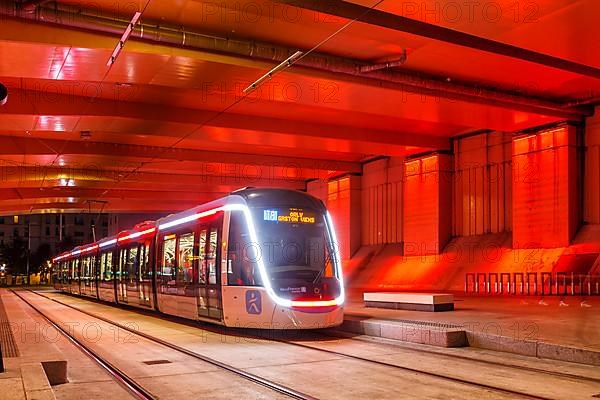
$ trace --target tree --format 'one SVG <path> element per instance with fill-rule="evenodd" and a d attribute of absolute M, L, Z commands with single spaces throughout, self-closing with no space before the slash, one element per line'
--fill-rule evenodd
<path fill-rule="evenodd" d="M 4 251 L 4 257 L 6 260 L 7 265 L 7 269 L 14 275 L 22 274 L 26 274 L 27 268 L 27 244 L 24 240 L 17 236 L 13 240 L 12 244 L 5 246 Z"/>
<path fill-rule="evenodd" d="M 51 256 L 51 246 L 47 243 L 41 243 L 37 250 L 31 254 L 30 261 L 30 266 L 29 273 L 38 273 L 45 263 Z"/>

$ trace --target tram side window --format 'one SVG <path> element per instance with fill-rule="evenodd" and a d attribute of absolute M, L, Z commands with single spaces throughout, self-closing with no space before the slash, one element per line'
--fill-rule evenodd
<path fill-rule="evenodd" d="M 256 267 L 257 252 L 256 246 L 252 244 L 245 221 L 241 212 L 233 212 L 231 215 L 229 231 L 227 270 L 228 274 L 228 285 L 237 286 L 253 286 L 258 285 L 260 280 L 257 265 Z"/>
<path fill-rule="evenodd" d="M 129 279 L 133 281 L 139 281 L 139 266 L 138 251 L 138 247 L 133 247 L 128 250 L 127 266 L 127 270 Z"/>
<path fill-rule="evenodd" d="M 85 272 L 85 276 L 88 280 L 92 278 L 94 276 L 92 272 L 92 266 L 94 262 L 94 258 L 92 257 L 87 257 L 86 260 Z"/>
<path fill-rule="evenodd" d="M 206 284 L 207 280 L 207 263 L 205 255 L 206 244 L 207 234 L 207 230 L 205 229 L 200 230 L 198 245 L 199 243 L 199 270 L 198 283 L 202 284 Z"/>
<path fill-rule="evenodd" d="M 89 267 L 90 271 L 90 275 L 89 275 L 92 280 L 95 280 L 96 278 L 97 273 L 96 260 L 96 256 L 94 255 L 93 254 L 90 258 L 90 265 Z"/>
<path fill-rule="evenodd" d="M 178 265 L 177 282 L 190 283 L 194 282 L 193 275 L 194 247 L 195 237 L 194 233 L 181 234 L 179 238 L 178 259 L 177 267 Z"/>
<path fill-rule="evenodd" d="M 163 249 L 162 262 L 162 278 L 164 282 L 175 280 L 176 267 L 175 263 L 176 241 L 176 235 L 169 235 L 164 237 Z"/>
<path fill-rule="evenodd" d="M 140 246 L 140 274 L 143 279 L 152 279 L 152 269 L 149 263 L 149 257 L 150 245 L 148 241 Z"/>
<path fill-rule="evenodd" d="M 119 281 L 127 280 L 128 276 L 127 264 L 128 258 L 128 249 L 121 249 L 119 255 L 119 268 L 118 273 L 117 271 Z"/>
<path fill-rule="evenodd" d="M 85 257 L 82 261 L 82 277 L 85 279 L 89 279 L 90 275 L 90 257 Z"/>
<path fill-rule="evenodd" d="M 208 246 L 206 250 L 206 257 L 208 273 L 208 284 L 217 284 L 217 273 L 216 262 L 218 233 L 217 228 L 211 228 L 210 233 L 209 239 L 207 244 Z"/>
<path fill-rule="evenodd" d="M 111 281 L 112 279 L 112 252 L 106 252 L 108 253 L 103 253 L 101 257 L 101 276 L 104 281 Z"/>

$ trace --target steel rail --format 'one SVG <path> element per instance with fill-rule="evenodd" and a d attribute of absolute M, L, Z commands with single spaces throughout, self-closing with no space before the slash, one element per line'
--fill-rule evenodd
<path fill-rule="evenodd" d="M 41 316 L 53 327 L 58 331 L 76 347 L 90 358 L 106 371 L 120 384 L 138 398 L 148 400 L 157 400 L 158 398 L 117 367 L 105 359 L 66 330 L 26 299 L 14 290 L 12 292 Z"/>
<path fill-rule="evenodd" d="M 153 336 L 93 313 L 83 310 L 79 308 L 62 302 L 42 294 L 35 291 L 29 290 L 31 292 L 41 297 L 77 311 L 122 329 L 151 341 L 187 355 L 233 373 L 243 378 L 295 399 L 304 400 L 318 400 L 317 398 L 269 380 L 222 362 L 195 352 Z"/>
<path fill-rule="evenodd" d="M 472 357 L 451 354 L 429 349 L 420 349 L 397 343 L 397 340 L 377 337 L 359 338 L 347 336 L 342 332 L 331 333 L 327 332 L 326 335 L 337 338 L 374 343 L 379 343 L 377 339 L 393 341 L 392 346 L 416 353 L 423 353 L 482 364 L 492 365 L 497 366 L 531 372 L 550 375 L 576 381 L 585 381 L 600 384 L 600 378 L 597 378 L 586 376 L 555 371 L 549 371 L 544 369 L 489 360 L 476 359 Z"/>
<path fill-rule="evenodd" d="M 324 349 L 303 344 L 262 334 L 251 334 L 250 336 L 260 339 L 264 339 L 327 353 L 357 360 L 408 371 L 441 379 L 481 388 L 525 399 L 538 400 L 551 400 L 552 398 L 534 395 L 514 390 L 502 388 L 495 386 L 464 379 L 422 370 L 415 368 L 407 367 L 380 361 L 373 360 L 366 358 L 336 351 Z M 198 327 L 197 323 L 166 315 L 162 314 L 154 316 L 168 321 L 194 327 Z M 68 307 L 102 320 L 105 320 L 105 318 L 89 312 L 82 310 L 77 307 L 70 305 L 36 292 L 32 292 L 38 295 Z M 145 315 L 154 315 L 145 310 L 139 310 L 127 307 L 127 310 Z M 217 326 L 210 326 L 209 330 L 220 333 Z M 541 370 L 532 371 L 546 374 L 552 372 Z M 520 369 L 519 366 L 505 365 L 503 366 Z M 574 378 L 574 375 L 565 374 L 565 378 Z M 123 328 L 135 333 L 134 331 L 124 325 Z M 593 380 L 593 378 L 587 378 L 587 380 Z M 115 324 L 109 320 L 105 321 Z M 584 376 L 580 378 L 586 379 Z"/>

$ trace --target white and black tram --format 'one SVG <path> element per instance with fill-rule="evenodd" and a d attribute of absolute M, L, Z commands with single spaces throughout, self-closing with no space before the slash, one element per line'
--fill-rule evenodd
<path fill-rule="evenodd" d="M 132 229 L 61 254 L 52 260 L 56 289 L 74 294 L 157 311 L 185 318 L 212 322 L 228 326 L 273 329 L 310 329 L 336 326 L 342 323 L 345 298 L 341 265 L 331 218 L 321 201 L 305 193 L 293 190 L 244 188 L 217 200 L 155 221 L 138 224 Z"/>

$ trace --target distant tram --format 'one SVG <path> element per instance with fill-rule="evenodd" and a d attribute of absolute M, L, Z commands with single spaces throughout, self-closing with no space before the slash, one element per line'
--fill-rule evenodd
<path fill-rule="evenodd" d="M 233 327 L 272 329 L 312 329 L 336 326 L 342 323 L 345 297 L 341 264 L 333 225 L 329 214 L 321 201 L 305 193 L 293 190 L 244 188 L 212 202 L 151 222 L 140 223 L 132 229 L 58 255 L 53 261 L 55 289 L 114 303 L 155 310 L 166 314 Z"/>

